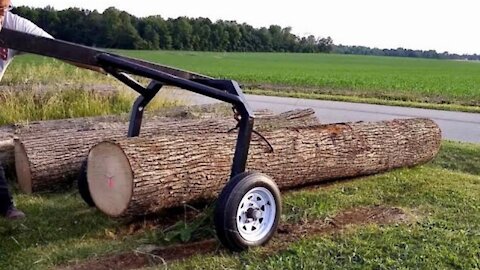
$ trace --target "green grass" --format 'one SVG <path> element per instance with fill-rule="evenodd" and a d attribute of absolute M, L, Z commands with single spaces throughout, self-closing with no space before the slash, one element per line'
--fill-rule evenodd
<path fill-rule="evenodd" d="M 342 55 L 270 53 L 228 53 L 153 51 L 120 51 L 121 54 L 203 73 L 214 77 L 234 79 L 253 88 L 277 89 L 280 94 L 286 91 L 315 95 L 353 96 L 359 98 L 387 100 L 416 103 L 448 104 L 479 107 L 480 103 L 480 64 L 476 62 L 468 62 L 406 58 Z M 101 81 L 112 82 L 111 78 L 88 71 L 82 71 L 61 62 L 32 55 L 19 56 L 5 76 L 5 82 L 13 84 L 24 81 L 40 83 L 45 81 L 56 82 Z"/>
<path fill-rule="evenodd" d="M 438 156 L 431 164 L 436 167 L 441 167 L 450 170 L 462 172 L 468 174 L 480 176 L 480 148 L 478 144 L 460 143 L 448 141 L 444 141 L 442 144 L 441 149 Z"/>
<path fill-rule="evenodd" d="M 71 85 L 74 87 L 78 87 L 84 84 L 101 82 L 110 83 L 115 83 L 114 79 L 99 73 L 79 68 L 61 61 L 51 58 L 43 57 L 35 55 L 25 54 L 16 57 L 7 70 L 2 80 L 2 85 L 29 85 L 40 84 L 53 85 L 57 84 L 62 85 Z"/>
<path fill-rule="evenodd" d="M 408 107 L 452 111 L 458 111 L 476 113 L 480 113 L 480 106 L 470 106 L 458 104 L 443 104 L 426 102 L 385 99 L 373 97 L 363 97 L 339 95 L 325 94 L 311 93 L 293 90 L 290 91 L 280 90 L 245 89 L 246 94 L 273 96 L 307 99 L 325 100 L 358 103 L 365 103 L 383 105 L 391 106 Z"/>
<path fill-rule="evenodd" d="M 276 252 L 272 256 L 264 257 L 262 247 L 237 255 L 222 253 L 215 255 L 194 257 L 182 262 L 168 264 L 170 269 L 368 269 L 480 269 L 480 171 L 480 145 L 443 142 L 441 153 L 433 162 L 414 168 L 400 170 L 347 182 L 338 182 L 330 186 L 292 192 L 284 194 L 282 222 L 295 222 L 299 220 L 325 219 L 352 207 L 380 205 L 399 207 L 416 218 L 405 224 L 375 225 L 348 228 L 345 232 L 331 235 L 319 235 L 304 239 Z M 16 202 L 28 215 L 28 219 L 20 222 L 0 221 L 0 269 L 45 269 L 94 256 L 133 249 L 144 244 L 166 244 L 168 237 L 180 242 L 182 230 L 193 229 L 194 238 L 211 235 L 211 225 L 205 217 L 200 218 L 201 222 L 183 224 L 183 218 L 179 219 L 179 225 L 169 231 L 147 228 L 134 234 L 128 233 L 128 227 L 120 222 L 108 219 L 95 210 L 86 208 L 75 192 L 70 193 L 30 196 L 15 194 Z"/>

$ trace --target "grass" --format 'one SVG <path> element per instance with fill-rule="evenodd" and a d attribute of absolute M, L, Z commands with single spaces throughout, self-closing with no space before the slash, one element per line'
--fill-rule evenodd
<path fill-rule="evenodd" d="M 119 53 L 194 71 L 220 78 L 234 79 L 252 89 L 276 90 L 277 95 L 291 95 L 291 91 L 315 98 L 325 96 L 352 97 L 364 101 L 376 103 L 380 100 L 394 101 L 393 106 L 403 102 L 409 105 L 435 104 L 436 108 L 462 110 L 466 107 L 474 107 L 477 112 L 480 105 L 480 79 L 477 75 L 480 71 L 480 65 L 474 62 L 367 56 L 315 54 L 265 53 L 228 53 L 153 51 L 119 51 Z M 80 70 L 58 61 L 32 55 L 24 55 L 14 62 L 5 76 L 4 81 L 11 84 L 27 81 L 33 83 L 58 82 L 69 82 L 73 83 L 95 81 L 110 82 L 114 79 L 93 72 Z"/>
<path fill-rule="evenodd" d="M 414 101 L 405 101 L 388 99 L 384 99 L 372 97 L 363 97 L 339 95 L 325 94 L 309 93 L 293 90 L 289 91 L 281 90 L 246 89 L 245 92 L 248 94 L 272 96 L 287 97 L 305 99 L 325 100 L 346 102 L 359 103 L 365 103 L 383 105 L 392 106 L 409 107 L 440 110 L 468 112 L 475 113 L 480 113 L 480 106 L 469 106 L 457 104 L 443 104 Z"/>
<path fill-rule="evenodd" d="M 0 125 L 22 122 L 92 116 L 117 114 L 129 112 L 137 95 L 134 91 L 129 90 L 113 78 L 99 73 L 78 68 L 66 63 L 53 59 L 31 55 L 22 55 L 15 60 L 5 74 L 0 91 Z M 178 104 L 156 97 L 148 105 L 148 110 L 156 110 Z"/>
<path fill-rule="evenodd" d="M 59 90 L 48 90 L 40 92 L 28 86 L 24 86 L 19 89 L 4 91 L 0 91 L 0 125 L 40 120 L 58 119 L 104 115 L 120 114 L 129 112 L 136 97 L 133 91 L 120 90 L 102 93 L 93 89 L 87 90 L 83 87 L 62 87 L 67 89 Z M 165 101 L 159 98 L 155 98 L 148 106 L 149 111 L 176 105 L 172 102 Z"/>
<path fill-rule="evenodd" d="M 380 226 L 376 225 L 349 228 L 345 232 L 331 235 L 312 236 L 295 243 L 269 257 L 264 258 L 264 248 L 258 248 L 239 255 L 224 253 L 208 256 L 194 257 L 182 262 L 169 264 L 169 269 L 338 269 L 407 269 L 411 268 L 430 269 L 478 269 L 480 265 L 480 174 L 480 145 L 451 142 L 443 142 L 440 154 L 433 162 L 416 168 L 404 169 L 369 177 L 365 177 L 358 181 L 338 182 L 330 186 L 284 193 L 282 222 L 296 222 L 300 220 L 325 219 L 352 207 L 378 205 L 399 207 L 416 218 L 409 223 Z M 93 209 L 87 209 L 74 191 L 66 194 L 51 194 L 32 196 L 16 194 L 15 198 L 19 206 L 27 212 L 29 219 L 19 222 L 0 221 L 0 269 L 47 269 L 70 262 L 82 260 L 88 257 L 128 250 L 147 244 L 166 244 L 182 240 L 182 232 L 188 230 L 186 240 L 211 236 L 211 225 L 208 213 L 192 223 L 185 223 L 181 217 L 176 227 L 151 228 L 147 226 L 135 233 L 130 232 L 130 227 L 118 221 L 108 219 Z"/>
<path fill-rule="evenodd" d="M 115 83 L 114 79 L 99 73 L 79 68 L 55 59 L 27 54 L 23 55 L 17 56 L 5 73 L 4 77 L 2 79 L 2 85 L 33 85 L 38 84 L 49 85 L 53 85 L 57 84 L 62 85 L 75 85 L 75 87 L 90 83 L 97 83 L 101 82 L 108 83 Z"/>
<path fill-rule="evenodd" d="M 480 176 L 480 149 L 477 144 L 459 143 L 449 141 L 445 141 L 442 145 L 441 151 L 438 156 L 433 162 L 432 164 L 436 166 L 455 171 L 459 171 L 468 174 Z"/>

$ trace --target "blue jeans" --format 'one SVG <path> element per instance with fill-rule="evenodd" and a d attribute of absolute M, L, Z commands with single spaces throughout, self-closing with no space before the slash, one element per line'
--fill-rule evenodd
<path fill-rule="evenodd" d="M 10 193 L 8 187 L 3 167 L 0 161 L 0 215 L 5 215 L 7 211 L 13 204 L 12 198 Z"/>

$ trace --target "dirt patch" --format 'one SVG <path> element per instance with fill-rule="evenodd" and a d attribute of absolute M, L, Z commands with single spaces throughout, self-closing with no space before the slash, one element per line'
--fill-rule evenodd
<path fill-rule="evenodd" d="M 138 250 L 131 252 L 123 253 L 95 259 L 75 265 L 60 268 L 58 269 L 79 270 L 96 270 L 119 269 L 135 269 L 150 266 L 160 265 L 164 264 L 165 265 L 169 262 L 190 257 L 194 255 L 198 255 L 210 253 L 214 253 L 219 248 L 219 243 L 213 239 L 187 244 L 172 246 L 164 248 L 155 248 L 143 247 Z"/>
<path fill-rule="evenodd" d="M 262 253 L 267 255 L 278 251 L 284 249 L 296 241 L 317 235 L 333 233 L 339 232 L 344 229 L 350 226 L 370 224 L 382 224 L 403 223 L 408 221 L 408 217 L 402 209 L 382 206 L 375 206 L 369 207 L 356 208 L 342 212 L 334 217 L 321 220 L 313 220 L 292 224 L 283 224 L 279 227 L 277 235 L 274 238 L 264 249 Z M 195 255 L 210 254 L 214 254 L 220 251 L 225 251 L 215 239 L 211 239 L 182 245 L 171 246 L 162 248 L 154 246 L 146 246 L 134 251 L 90 260 L 73 265 L 66 266 L 58 269 L 81 270 L 127 269 L 133 269 L 155 265 L 165 265 L 170 262 L 185 259 Z"/>

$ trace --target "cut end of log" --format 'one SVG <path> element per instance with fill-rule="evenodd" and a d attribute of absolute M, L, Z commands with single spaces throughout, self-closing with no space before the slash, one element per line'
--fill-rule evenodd
<path fill-rule="evenodd" d="M 23 144 L 20 140 L 14 140 L 14 145 L 15 167 L 18 183 L 21 191 L 28 194 L 32 194 L 32 177 L 31 173 L 30 162 L 25 148 Z"/>
<path fill-rule="evenodd" d="M 93 147 L 89 152 L 87 164 L 87 179 L 91 196 L 97 208 L 109 216 L 116 217 L 121 215 L 127 208 L 133 193 L 133 173 L 128 159 L 120 146 L 111 142 L 102 142 Z"/>

